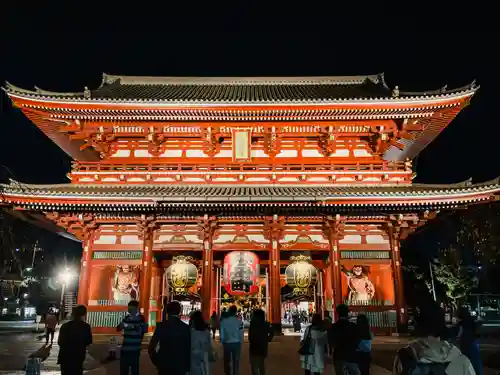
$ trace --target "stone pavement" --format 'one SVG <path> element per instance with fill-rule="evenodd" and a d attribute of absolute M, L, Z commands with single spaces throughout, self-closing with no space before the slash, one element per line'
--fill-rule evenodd
<path fill-rule="evenodd" d="M 31 333 L 0 337 L 0 375 L 9 374 L 22 375 L 26 357 L 43 345 L 45 341 L 36 341 L 36 334 Z M 275 374 L 302 375 L 299 358 L 297 353 L 299 337 L 295 336 L 279 336 L 269 345 L 269 357 L 267 361 L 267 370 L 269 374 Z M 392 363 L 396 351 L 403 345 L 407 343 L 408 339 L 393 337 L 377 337 L 374 342 L 373 349 L 373 368 L 372 375 L 387 375 L 391 373 Z M 95 335 L 94 340 L 95 344 L 89 348 L 89 357 L 85 367 L 89 370 L 88 375 L 119 375 L 119 365 L 118 361 L 102 365 L 101 361 L 107 354 L 107 341 L 110 336 L 100 335 Z M 49 358 L 42 366 L 42 375 L 54 375 L 60 373 L 57 361 L 58 345 L 54 344 Z M 141 374 L 155 374 L 156 370 L 151 363 L 144 349 L 141 358 Z M 250 374 L 248 358 L 248 344 L 245 344 L 242 353 L 240 375 L 246 375 Z M 222 355 L 212 369 L 214 375 L 223 375 L 222 362 Z M 487 349 L 491 354 L 495 354 L 494 347 L 498 350 L 498 343 L 487 343 L 493 347 Z M 324 375 L 333 375 L 332 365 L 328 365 Z M 492 370 L 485 369 L 484 375 L 496 374 Z M 218 345 L 218 353 L 221 353 L 221 349 Z M 55 340 L 57 341 L 57 331 Z"/>
<path fill-rule="evenodd" d="M 37 340 L 38 334 L 32 333 L 18 333 L 0 337 L 0 373 L 14 373 L 23 369 L 25 365 L 27 357 L 36 351 L 45 344 L 45 340 Z M 56 332 L 54 343 L 51 349 L 49 358 L 43 362 L 42 367 L 45 371 L 59 371 L 59 367 L 57 364 L 57 358 L 59 349 L 57 342 L 58 332 Z M 100 363 L 93 359 L 93 356 L 100 356 L 100 353 L 104 350 L 103 345 L 93 345 L 89 350 L 90 354 L 86 361 L 86 368 L 90 369 L 100 367 Z"/>
<path fill-rule="evenodd" d="M 289 337 L 283 336 L 270 343 L 269 350 L 269 356 L 266 362 L 266 373 L 271 374 L 303 375 L 303 371 L 300 366 L 299 354 L 297 354 L 298 346 L 298 340 L 293 337 Z M 145 350 L 141 354 L 141 374 L 155 374 L 156 370 L 152 364 Z M 240 375 L 250 375 L 250 369 L 248 357 L 248 344 L 245 342 L 242 352 L 240 371 Z M 223 368 L 220 344 L 217 344 L 219 359 L 213 366 L 212 371 L 212 375 L 224 375 Z M 116 360 L 115 362 L 105 365 L 107 375 L 119 374 L 119 364 Z M 373 365 L 372 375 L 388 375 L 392 372 Z M 335 375 L 330 364 L 325 371 L 325 375 Z"/>

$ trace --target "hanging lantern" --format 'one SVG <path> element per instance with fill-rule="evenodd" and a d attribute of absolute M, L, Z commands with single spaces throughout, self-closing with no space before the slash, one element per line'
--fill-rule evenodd
<path fill-rule="evenodd" d="M 308 294 L 310 288 L 316 284 L 317 280 L 317 269 L 312 265 L 310 256 L 301 255 L 290 257 L 291 264 L 289 264 L 285 271 L 286 282 L 293 290 L 293 294 L 300 295 Z"/>
<path fill-rule="evenodd" d="M 181 256 L 177 256 L 173 258 L 173 264 L 167 268 L 166 275 L 173 293 L 178 294 L 186 294 L 190 288 L 196 284 L 198 277 L 198 271 L 196 266 L 192 263 L 193 259 L 192 257 Z"/>
<path fill-rule="evenodd" d="M 234 296 L 251 295 L 257 293 L 259 289 L 258 280 L 260 272 L 259 259 L 254 253 L 247 251 L 235 251 L 226 255 L 224 259 L 224 270 L 223 275 L 224 287 L 227 292 L 228 293 Z"/>

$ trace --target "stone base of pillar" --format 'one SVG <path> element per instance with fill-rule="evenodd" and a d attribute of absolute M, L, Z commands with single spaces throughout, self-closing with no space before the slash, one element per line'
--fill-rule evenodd
<path fill-rule="evenodd" d="M 271 325 L 273 329 L 275 335 L 283 335 L 282 326 L 282 324 L 280 323 L 271 323 Z"/>

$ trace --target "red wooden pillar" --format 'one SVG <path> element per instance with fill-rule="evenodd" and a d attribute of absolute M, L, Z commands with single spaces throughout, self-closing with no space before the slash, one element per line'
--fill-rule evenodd
<path fill-rule="evenodd" d="M 141 311 L 144 316 L 149 323 L 150 302 L 151 296 L 152 271 L 153 265 L 153 252 L 154 230 L 146 230 L 144 234 L 143 256 L 142 259 L 142 271 L 140 277 L 139 303 Z"/>
<path fill-rule="evenodd" d="M 215 267 L 212 272 L 211 297 L 211 313 L 215 311 L 218 315 L 220 312 L 220 299 L 218 298 L 220 293 L 220 280 L 218 280 L 218 269 L 219 268 Z"/>
<path fill-rule="evenodd" d="M 333 279 L 332 275 L 333 271 L 332 267 L 330 266 L 330 262 L 328 262 L 326 267 L 324 270 L 324 288 L 323 286 L 325 299 L 324 298 L 325 304 L 324 309 L 329 311 L 330 313 L 330 317 L 332 317 L 331 315 L 333 310 L 334 304 L 333 283 Z"/>
<path fill-rule="evenodd" d="M 216 223 L 207 216 L 209 215 L 205 215 L 203 220 L 204 240 L 203 246 L 202 267 L 201 306 L 204 319 L 208 321 L 210 317 L 211 313 L 212 285 L 213 262 L 212 241 L 213 230 Z"/>
<path fill-rule="evenodd" d="M 279 248 L 278 241 L 274 238 L 271 242 L 271 246 L 269 270 L 269 277 L 270 317 L 270 321 L 273 326 L 277 332 L 281 332 L 281 291 L 280 268 L 280 263 Z"/>
<path fill-rule="evenodd" d="M 339 252 L 338 247 L 338 242 L 340 227 L 340 217 L 338 214 L 335 219 L 329 217 L 326 223 L 327 232 L 330 244 L 329 264 L 328 265 L 330 269 L 332 286 L 333 298 L 332 308 L 333 314 L 332 318 L 335 318 L 336 314 L 336 306 L 343 303 L 341 279 L 341 269 Z"/>
<path fill-rule="evenodd" d="M 92 266 L 92 248 L 95 230 L 91 228 L 91 230 L 84 230 L 83 250 L 81 262 L 81 266 L 78 289 L 77 303 L 80 305 L 88 305 L 90 282 L 90 278 Z"/>
<path fill-rule="evenodd" d="M 399 244 L 399 228 L 395 227 L 392 223 L 389 223 L 388 230 L 391 250 L 395 293 L 395 304 L 397 312 L 398 322 L 398 330 L 405 330 L 408 323 L 408 316 L 404 298 L 404 288 L 403 281 L 401 260 Z"/>

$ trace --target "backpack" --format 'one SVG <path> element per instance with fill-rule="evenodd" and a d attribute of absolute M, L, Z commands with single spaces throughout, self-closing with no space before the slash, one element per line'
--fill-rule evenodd
<path fill-rule="evenodd" d="M 446 370 L 450 362 L 440 363 L 421 363 L 416 359 L 412 350 L 409 346 L 398 350 L 398 355 L 400 362 L 402 366 L 402 370 L 401 375 L 447 375 Z"/>

